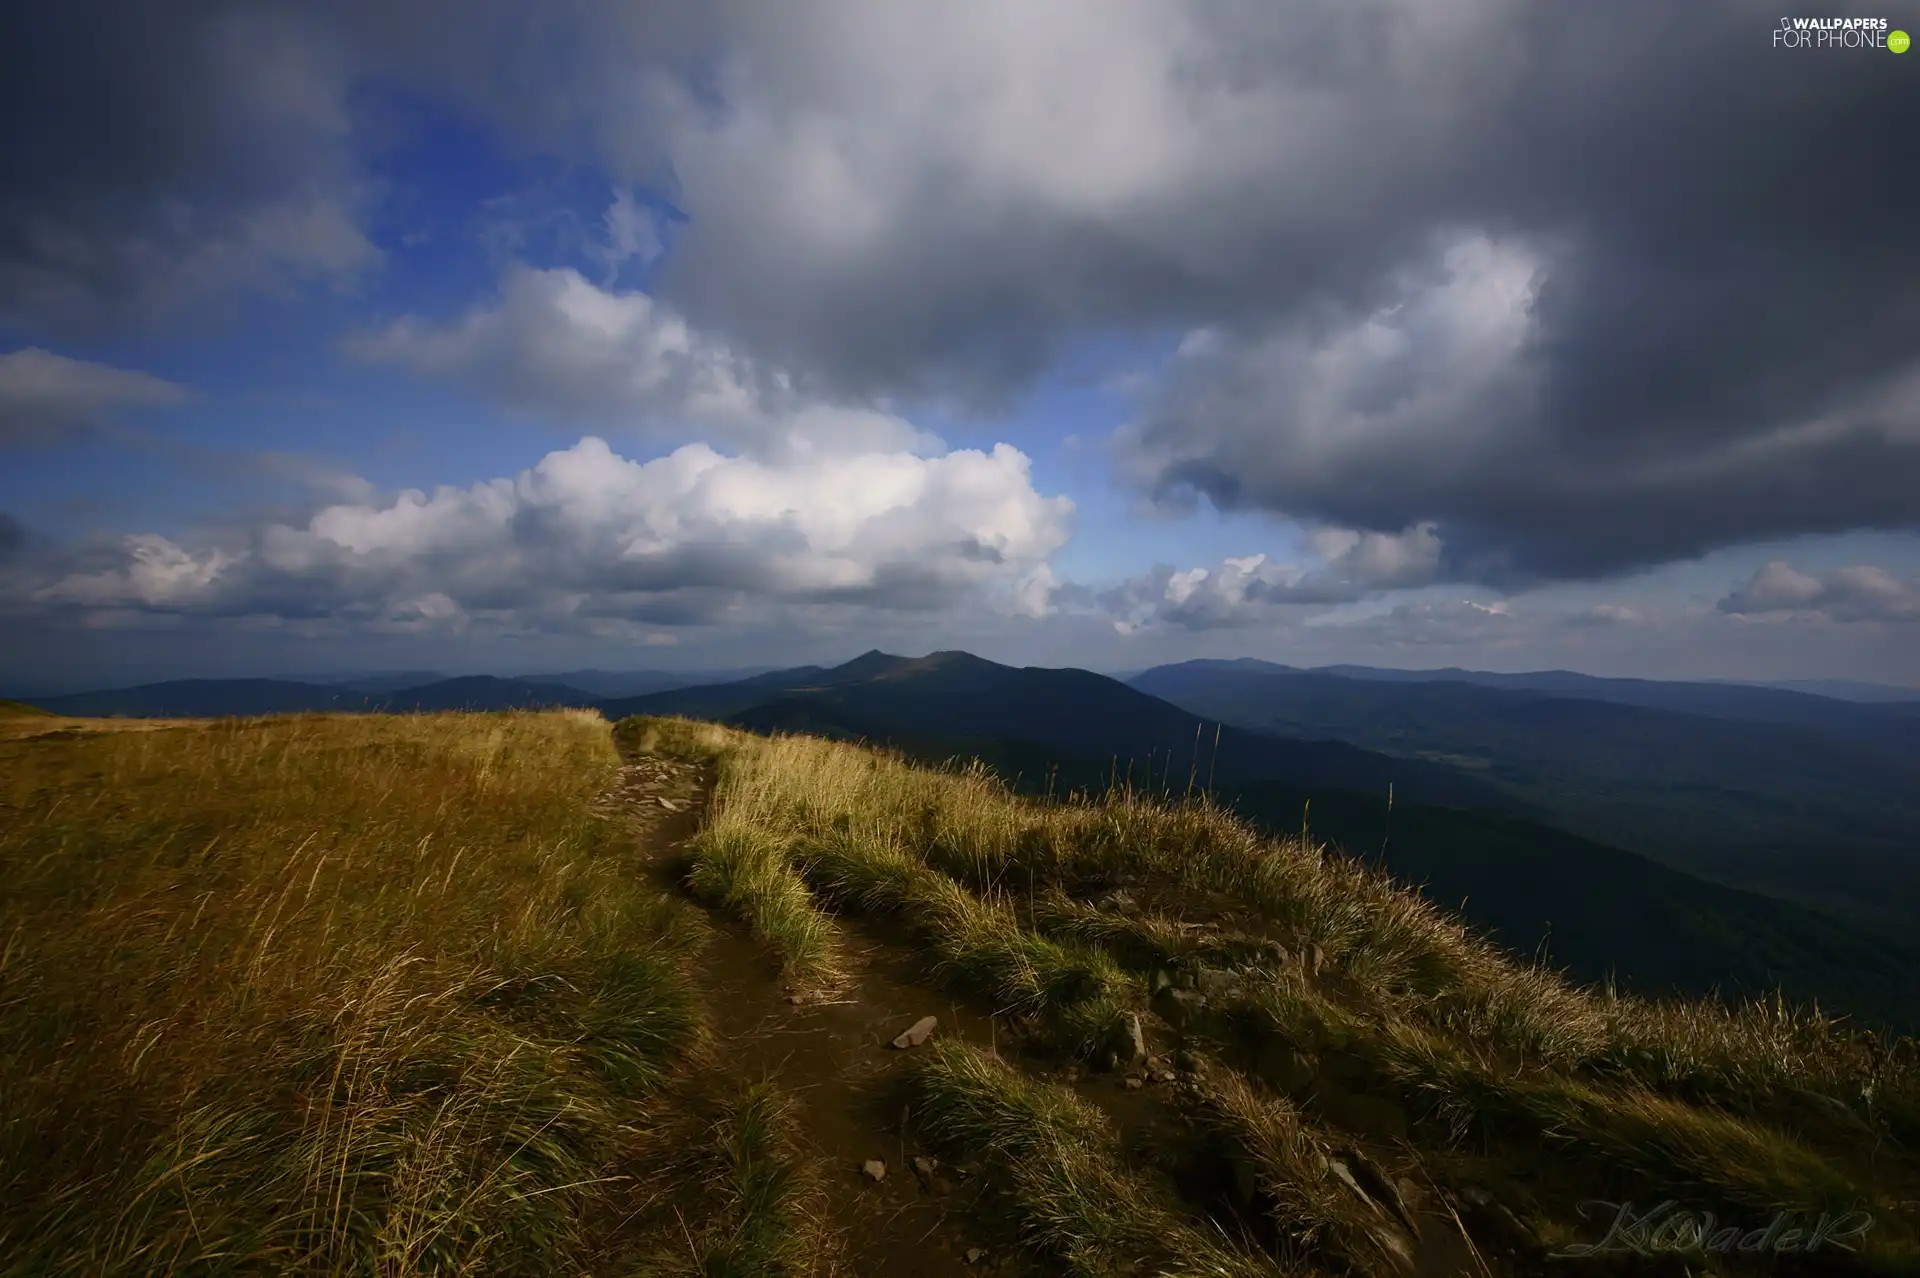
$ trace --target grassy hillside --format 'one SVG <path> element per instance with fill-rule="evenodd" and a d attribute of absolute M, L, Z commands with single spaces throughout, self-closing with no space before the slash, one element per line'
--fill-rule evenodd
<path fill-rule="evenodd" d="M 0 742 L 0 1195 L 0 1274 L 536 1274 L 709 1272 L 778 1222 L 794 1246 L 809 1246 L 807 1228 L 781 1218 L 798 1191 L 790 1185 L 747 1203 L 729 1167 L 777 1166 L 784 1110 L 777 1094 L 700 1088 L 697 1107 L 676 1092 L 714 1048 L 684 966 L 702 938 L 698 914 L 649 886 L 628 833 L 593 806 L 618 766 L 606 722 L 588 713 L 496 716 L 310 717 L 70 733 Z M 668 1152 L 706 1191 L 676 1219 L 642 1211 Z"/>
<path fill-rule="evenodd" d="M 1920 952 L 1906 943 L 1849 926 L 1813 909 L 1681 873 L 1639 855 L 1500 812 L 1427 806 L 1376 795 L 1274 780 L 1216 786 L 1209 794 L 1255 827 L 1276 835 L 1296 834 L 1307 820 L 1313 836 L 1375 865 L 1518 954 L 1542 954 L 1583 983 L 1613 980 L 1626 989 L 1653 995 L 1724 993 L 1736 999 L 1783 988 L 1789 996 L 1868 1025 L 1920 1029 Z M 1105 792 L 1111 776 L 1109 761 L 1075 760 L 1030 741 L 949 739 L 921 734 L 889 738 L 886 743 L 923 764 L 976 758 L 1028 796 Z M 740 716 L 745 725 L 851 738 L 862 734 L 815 709 L 805 715 Z M 1136 771 L 1131 788 L 1177 802 L 1187 790 L 1191 773 L 1146 777 Z M 1206 787 L 1204 770 L 1193 784 Z"/>
<path fill-rule="evenodd" d="M 1920 1030 L 1920 952 L 1907 942 L 1862 930 L 1805 906 L 1695 877 L 1640 856 L 1502 813 L 1388 805 L 1373 796 L 1321 792 L 1312 796 L 1284 783 L 1257 783 L 1228 795 L 1237 813 L 1271 830 L 1294 829 L 1309 810 L 1314 833 L 1377 865 L 1522 954 L 1540 953 L 1586 983 L 1612 978 L 1639 992 L 1704 994 L 1716 988 L 1737 999 L 1783 987 L 1789 996 L 1872 1026 L 1891 1023 L 1908 1032 Z"/>
<path fill-rule="evenodd" d="M 1606 1233 L 1581 1201 L 1677 1202 L 1747 1228 L 1828 1220 L 1841 1240 L 1804 1259 L 1807 1273 L 1909 1273 L 1920 1260 L 1920 1066 L 1911 1043 L 1859 1034 L 1788 1005 L 1656 1002 L 1579 989 L 1511 958 L 1380 875 L 1299 839 L 1267 839 L 1217 807 L 1123 792 L 1053 803 L 1015 794 L 982 770 L 930 770 L 851 744 L 668 720 L 518 712 L 486 715 L 316 716 L 183 724 L 50 720 L 0 744 L 0 1274 L 736 1275 L 917 1274 L 1533 1274 Z M 887 1041 L 934 1008 L 934 1036 L 898 1051 Z M 645 788 L 661 774 L 687 779 L 679 798 Z M 1691 1273 L 1732 1272 L 1719 1257 L 1687 1256 Z M 640 808 L 680 825 L 645 835 Z"/>
<path fill-rule="evenodd" d="M 1019 798 L 982 770 L 934 772 L 849 744 L 804 737 L 765 738 L 686 721 L 630 720 L 619 728 L 633 747 L 720 759 L 714 811 L 695 842 L 691 881 L 704 898 L 745 923 L 804 990 L 838 992 L 877 927 L 927 980 L 1001 1010 L 1017 1044 L 990 1053 L 952 1042 L 921 1058 L 903 1087 L 921 1137 L 954 1156 L 986 1160 L 1010 1181 L 1017 1234 L 1057 1272 L 1251 1273 L 1431 1269 L 1438 1228 L 1418 1215 L 1442 1204 L 1487 1272 L 1524 1271 L 1593 1233 L 1579 1202 L 1684 1200 L 1726 1222 L 1789 1213 L 1868 1213 L 1855 1256 L 1829 1248 L 1807 1272 L 1911 1272 L 1916 1262 L 1920 1069 L 1911 1043 L 1858 1034 L 1782 1003 L 1654 1002 L 1570 987 L 1556 974 L 1518 963 L 1385 878 L 1299 839 L 1265 839 L 1206 801 L 1170 806 L 1125 793 L 1052 804 Z M 1132 1072 L 1121 1094 L 1174 1080 L 1156 1099 L 1142 1141 L 1122 1142 L 1112 1082 L 1089 1087 L 1068 1059 Z M 1695 1273 L 1719 1271 L 1716 1258 L 1687 1257 Z"/>

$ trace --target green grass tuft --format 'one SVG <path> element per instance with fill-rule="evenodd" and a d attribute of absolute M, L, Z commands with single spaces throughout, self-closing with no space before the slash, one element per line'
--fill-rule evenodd
<path fill-rule="evenodd" d="M 1114 1132 L 1104 1115 L 1064 1087 L 1035 1080 L 962 1043 L 935 1042 L 913 1075 L 910 1103 L 914 1123 L 936 1146 L 986 1161 L 1013 1185 L 1012 1205 L 1025 1245 L 1068 1274 L 1106 1276 L 1129 1264 L 1138 1273 L 1199 1278 L 1267 1278 L 1289 1271 L 1233 1245 L 1222 1233 L 1193 1224 L 1152 1180 L 1125 1168 Z"/>

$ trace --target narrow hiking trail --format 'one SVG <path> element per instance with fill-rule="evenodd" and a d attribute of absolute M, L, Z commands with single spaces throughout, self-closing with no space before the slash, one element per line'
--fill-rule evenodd
<path fill-rule="evenodd" d="M 795 1003 L 774 962 L 737 921 L 696 902 L 715 930 L 695 969 L 704 1007 L 720 1043 L 722 1067 L 747 1082 L 769 1080 L 799 1100 L 803 1151 L 821 1169 L 832 1225 L 845 1244 L 848 1272 L 882 1278 L 1032 1272 L 1011 1255 L 1005 1240 L 986 1237 L 976 1228 L 987 1186 L 968 1166 L 948 1166 L 918 1147 L 903 1131 L 900 1114 L 887 1112 L 888 1085 L 912 1052 L 891 1047 L 893 1039 L 926 1015 L 939 1018 L 936 1032 L 991 1046 L 999 1036 L 987 1011 L 897 979 L 883 969 L 902 962 L 883 942 L 849 945 L 850 979 L 829 1001 Z M 611 798 L 633 827 L 663 887 L 689 902 L 686 843 L 700 827 L 716 781 L 713 767 L 660 756 L 634 753 L 624 758 L 619 783 Z M 883 1178 L 875 1182 L 862 1168 L 872 1159 L 886 1164 Z"/>
<path fill-rule="evenodd" d="M 915 1143 L 907 1115 L 891 1111 L 892 1084 L 911 1064 L 914 1049 L 894 1049 L 894 1039 L 925 1016 L 938 1017 L 937 1035 L 960 1038 L 1052 1081 L 1065 1083 L 1108 1115 L 1130 1154 L 1147 1154 L 1175 1128 L 1176 1036 L 1157 1016 L 1141 1017 L 1150 1062 L 1126 1075 L 1093 1073 L 1081 1064 L 1027 1058 L 991 1008 L 912 979 L 922 968 L 912 944 L 870 921 L 841 919 L 849 977 L 835 995 L 818 1002 L 793 997 L 776 963 L 738 921 L 694 899 L 685 882 L 693 861 L 687 846 L 704 821 L 717 778 L 715 765 L 644 753 L 624 753 L 619 783 L 607 800 L 630 824 L 661 887 L 700 910 L 714 930 L 695 967 L 702 1003 L 720 1045 L 720 1067 L 743 1082 L 770 1081 L 800 1102 L 801 1150 L 820 1173 L 832 1228 L 843 1242 L 846 1273 L 887 1277 L 1042 1273 L 1020 1252 L 993 1186 L 965 1163 L 949 1166 Z M 1419 1219 L 1410 1273 L 1416 1277 L 1492 1273 L 1441 1207 L 1403 1180 L 1408 1206 Z M 862 1170 L 871 1159 L 886 1164 L 878 1182 Z M 1399 1164 L 1387 1147 L 1371 1147 L 1382 1164 Z"/>

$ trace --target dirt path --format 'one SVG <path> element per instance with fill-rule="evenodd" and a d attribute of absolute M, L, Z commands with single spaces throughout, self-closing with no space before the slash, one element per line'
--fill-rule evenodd
<path fill-rule="evenodd" d="M 848 935 L 851 980 L 831 1001 L 794 1004 L 774 963 L 736 921 L 707 910 L 717 936 L 701 956 L 697 977 L 729 1070 L 748 1082 L 769 1079 L 801 1101 L 802 1143 L 822 1171 L 834 1228 L 846 1240 L 850 1273 L 874 1278 L 1021 1273 L 1027 1270 L 973 1224 L 984 1185 L 968 1168 L 915 1162 L 932 1156 L 903 1134 L 899 1114 L 886 1112 L 889 1084 L 908 1063 L 912 1052 L 893 1049 L 890 1042 L 924 1015 L 938 1017 L 938 1034 L 956 1035 L 982 1045 L 1006 1044 L 987 1011 L 892 976 L 907 957 L 883 942 Z M 662 886 L 686 898 L 687 841 L 698 829 L 714 783 L 711 768 L 658 756 L 634 755 L 625 762 L 614 799 L 648 849 Z M 861 1170 L 869 1159 L 886 1163 L 885 1177 L 876 1183 Z"/>
<path fill-rule="evenodd" d="M 1036 1273 L 1015 1251 L 985 1184 L 965 1166 L 928 1165 L 931 1154 L 914 1143 L 884 1099 L 913 1054 L 890 1046 L 894 1038 L 925 1015 L 938 1017 L 938 1031 L 1011 1057 L 1017 1046 L 987 1008 L 909 980 L 917 965 L 912 947 L 843 918 L 850 980 L 831 1001 L 795 1003 L 772 958 L 732 919 L 700 905 L 717 933 L 701 957 L 697 977 L 729 1070 L 744 1081 L 770 1080 L 801 1101 L 802 1144 L 821 1169 L 834 1229 L 846 1242 L 849 1273 L 876 1278 Z M 612 802 L 631 820 L 662 887 L 687 899 L 688 841 L 700 827 L 715 781 L 712 767 L 651 755 L 629 756 Z M 1132 1080 L 1032 1060 L 1023 1065 L 1064 1083 L 1109 1114 L 1126 1149 L 1153 1145 L 1162 1126 L 1172 1129 L 1160 1067 Z M 1441 1217 L 1432 1202 L 1420 1202 L 1413 1272 L 1418 1275 L 1482 1274 L 1484 1262 L 1463 1247 L 1458 1222 Z M 1173 1034 L 1154 1016 L 1143 1024 L 1155 1062 L 1173 1056 Z M 1401 1162 L 1388 1146 L 1362 1141 L 1369 1155 L 1387 1166 Z M 877 1184 L 860 1170 L 869 1159 L 885 1162 L 886 1174 Z"/>

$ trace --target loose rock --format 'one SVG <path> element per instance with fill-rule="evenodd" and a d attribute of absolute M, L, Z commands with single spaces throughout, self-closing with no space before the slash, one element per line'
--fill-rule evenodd
<path fill-rule="evenodd" d="M 968 1264 L 976 1264 L 984 1257 L 985 1253 L 982 1248 L 974 1247 L 967 1250 L 965 1254 L 965 1259 Z"/>
<path fill-rule="evenodd" d="M 1169 988 L 1161 990 L 1152 1000 L 1154 1011 L 1170 1025 L 1176 1029 L 1187 1029 L 1206 1007 L 1205 997 L 1190 989 Z"/>
<path fill-rule="evenodd" d="M 1196 987 L 1203 996 L 1216 999 L 1238 998 L 1243 992 L 1243 985 L 1237 973 L 1201 966 L 1196 975 Z"/>
<path fill-rule="evenodd" d="M 922 1018 L 893 1040 L 892 1044 L 895 1049 L 906 1049 L 919 1046 L 925 1042 L 937 1026 L 937 1018 L 931 1015 Z"/>
<path fill-rule="evenodd" d="M 1416 1237 L 1419 1232 L 1418 1225 L 1403 1199 L 1400 1190 L 1362 1150 L 1353 1145 L 1342 1151 L 1342 1159 L 1351 1170 L 1352 1176 L 1370 1199 L 1389 1212 Z"/>
<path fill-rule="evenodd" d="M 1112 1045 L 1113 1052 L 1121 1066 L 1131 1068 L 1147 1060 L 1148 1053 L 1141 1024 L 1137 1014 L 1129 1012 L 1115 1029 Z"/>
<path fill-rule="evenodd" d="M 871 1159 L 865 1162 L 862 1167 L 863 1173 L 876 1183 L 883 1181 L 887 1173 L 887 1165 L 883 1160 Z"/>

